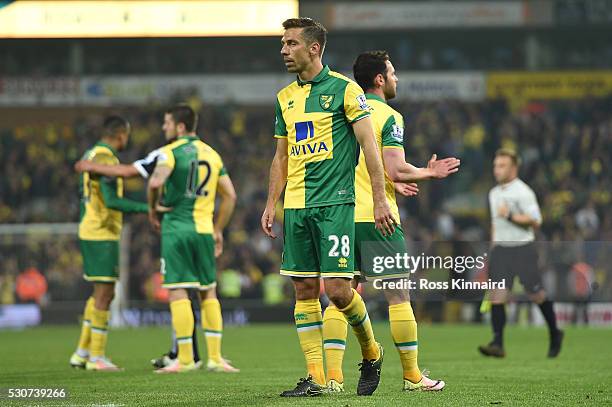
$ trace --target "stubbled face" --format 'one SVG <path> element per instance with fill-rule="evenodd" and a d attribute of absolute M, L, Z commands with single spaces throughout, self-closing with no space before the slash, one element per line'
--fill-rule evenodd
<path fill-rule="evenodd" d="M 493 165 L 493 169 L 494 177 L 497 183 L 502 184 L 512 181 L 517 175 L 517 167 L 513 163 L 511 158 L 506 156 L 499 156 L 494 159 Z"/>
<path fill-rule="evenodd" d="M 175 139 L 178 135 L 177 134 L 177 127 L 172 115 L 168 113 L 167 112 L 164 116 L 164 121 L 162 127 L 166 141 L 171 141 Z"/>
<path fill-rule="evenodd" d="M 131 131 L 131 126 L 128 124 L 124 131 L 120 131 L 117 135 L 117 139 L 119 140 L 119 144 L 117 150 L 121 151 L 126 149 L 129 141 L 129 135 Z"/>
<path fill-rule="evenodd" d="M 308 45 L 303 38 L 301 34 L 303 30 L 302 28 L 290 28 L 285 31 L 281 41 L 281 53 L 288 72 L 293 73 L 298 73 L 305 71 L 311 63 L 313 48 L 313 44 Z"/>
<path fill-rule="evenodd" d="M 390 61 L 386 61 L 387 71 L 384 84 L 382 90 L 386 100 L 389 100 L 395 98 L 397 93 L 397 84 L 399 80 L 396 75 L 395 69 Z"/>

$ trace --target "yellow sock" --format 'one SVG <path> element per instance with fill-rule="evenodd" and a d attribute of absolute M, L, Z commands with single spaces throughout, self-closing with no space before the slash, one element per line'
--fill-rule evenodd
<path fill-rule="evenodd" d="M 90 355 L 90 359 L 92 362 L 105 355 L 105 352 L 107 340 L 108 325 L 109 311 L 105 310 L 100 310 L 94 307 L 92 311 L 91 328 Z"/>
<path fill-rule="evenodd" d="M 322 319 L 321 306 L 318 299 L 310 300 L 297 300 L 295 305 L 294 316 L 300 344 L 306 360 L 307 368 L 308 372 L 312 377 L 315 382 L 322 385 L 326 384 L 323 362 L 322 335 Z"/>
<path fill-rule="evenodd" d="M 82 357 L 86 357 L 89 353 L 91 337 L 91 325 L 92 315 L 94 307 L 95 301 L 93 297 L 89 297 L 87 301 L 84 309 L 82 325 L 81 333 L 79 339 L 77 351 L 77 354 Z"/>
<path fill-rule="evenodd" d="M 221 344 L 223 324 L 221 309 L 218 299 L 217 298 L 204 300 L 201 304 L 202 316 L 202 326 L 204 330 L 207 345 L 208 359 L 218 363 L 221 361 Z"/>
<path fill-rule="evenodd" d="M 403 303 L 389 306 L 389 318 L 392 336 L 394 342 L 399 354 L 403 369 L 404 379 L 410 380 L 411 382 L 416 383 L 420 381 L 422 376 L 418 366 L 418 354 L 417 325 L 413 311 L 410 302 Z"/>
<path fill-rule="evenodd" d="M 180 364 L 187 365 L 193 363 L 193 347 L 192 338 L 194 326 L 194 321 L 193 312 L 191 307 L 191 303 L 189 299 L 182 299 L 180 300 L 172 301 L 170 304 L 173 328 L 176 334 L 176 338 L 178 347 L 178 358 Z"/>
<path fill-rule="evenodd" d="M 363 358 L 369 360 L 375 360 L 380 357 L 378 345 L 377 347 L 371 324 L 365 304 L 358 292 L 353 289 L 353 298 L 347 307 L 339 310 L 345 315 L 348 322 L 351 326 L 356 337 L 361 347 Z"/>
<path fill-rule="evenodd" d="M 340 383 L 343 383 L 343 377 L 342 364 L 345 351 L 347 334 L 347 324 L 346 319 L 342 313 L 331 303 L 326 309 L 323 318 L 323 338 L 327 376 L 327 380 L 335 380 Z"/>

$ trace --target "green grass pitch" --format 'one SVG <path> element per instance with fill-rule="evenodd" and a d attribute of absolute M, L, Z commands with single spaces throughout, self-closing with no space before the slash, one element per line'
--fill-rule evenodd
<path fill-rule="evenodd" d="M 419 326 L 420 367 L 431 370 L 433 378 L 443 378 L 447 383 L 446 390 L 438 393 L 402 393 L 401 369 L 398 356 L 392 344 L 387 323 L 378 323 L 374 329 L 386 349 L 381 385 L 373 397 L 356 397 L 355 392 L 357 378 L 358 348 L 355 338 L 350 338 L 345 359 L 345 394 L 307 399 L 281 399 L 278 395 L 281 391 L 294 386 L 298 378 L 304 375 L 304 364 L 294 327 L 290 325 L 255 325 L 244 327 L 228 327 L 224 332 L 223 353 L 243 371 L 238 374 L 217 374 L 201 371 L 178 375 L 154 375 L 148 361 L 166 350 L 169 344 L 169 327 L 110 330 L 108 353 L 115 362 L 127 370 L 119 373 L 104 373 L 73 370 L 68 366 L 68 358 L 76 345 L 79 327 L 47 327 L 24 330 L 0 332 L 0 386 L 5 397 L 7 387 L 65 387 L 69 393 L 68 400 L 33 400 L 18 402 L 0 399 L 0 405 L 57 406 L 255 406 L 391 406 L 414 405 L 440 406 L 533 405 L 612 405 L 612 330 L 587 328 L 566 329 L 566 340 L 560 357 L 553 360 L 546 359 L 547 335 L 545 329 L 510 327 L 506 334 L 507 357 L 503 360 L 487 359 L 477 353 L 476 346 L 489 340 L 489 327 L 461 325 Z M 205 354 L 205 345 L 200 334 L 200 348 Z"/>

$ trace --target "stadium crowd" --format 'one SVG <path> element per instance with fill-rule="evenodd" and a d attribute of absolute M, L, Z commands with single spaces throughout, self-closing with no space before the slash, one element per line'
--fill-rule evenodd
<path fill-rule="evenodd" d="M 0 76 L 43 76 L 100 75 L 183 74 L 219 73 L 245 73 L 245 61 L 249 61 L 249 72 L 266 73 L 276 71 L 282 67 L 278 54 L 278 40 L 274 38 L 240 38 L 125 39 L 119 44 L 111 40 L 98 39 L 78 40 L 81 65 L 75 72 L 73 42 L 46 40 L 41 47 L 24 47 L 19 41 L 0 44 Z M 465 31 L 459 36 L 450 36 L 445 32 L 427 30 L 422 32 L 414 31 L 400 35 L 386 32 L 364 33 L 336 33 L 337 41 L 330 42 L 325 53 L 326 62 L 338 70 L 349 72 L 352 68 L 352 60 L 364 49 L 377 49 L 383 46 L 392 53 L 396 66 L 412 71 L 451 70 L 489 70 L 526 69 L 531 63 L 524 44 L 528 40 L 512 31 L 495 33 L 496 41 L 490 41 L 478 31 Z M 581 30 L 579 35 L 573 31 L 559 33 L 555 41 L 546 39 L 536 57 L 539 70 L 550 69 L 608 69 L 612 64 L 612 47 L 597 30 Z M 206 49 L 208 52 L 188 52 L 194 49 Z M 223 55 L 223 58 L 209 58 L 210 54 Z M 225 52 L 240 47 L 240 52 Z"/>
<path fill-rule="evenodd" d="M 544 220 L 538 239 L 551 241 L 612 240 L 612 167 L 612 98 L 529 103 L 517 110 L 500 100 L 472 103 L 453 101 L 400 104 L 396 106 L 406 117 L 405 151 L 410 162 L 423 167 L 433 152 L 439 157 L 456 156 L 462 161 L 460 173 L 443 181 L 421 184 L 419 198 L 399 199 L 404 230 L 409 238 L 416 241 L 482 241 L 488 239 L 489 227 L 487 193 L 492 186 L 491 163 L 495 150 L 500 147 L 517 148 L 523 160 L 520 173 L 538 195 Z M 266 197 L 268 168 L 274 152 L 273 125 L 273 106 L 209 106 L 193 99 L 200 112 L 199 135 L 221 153 L 238 194 L 238 205 L 226 237 L 226 250 L 219 262 L 222 296 L 225 272 L 228 288 L 225 296 L 236 296 L 236 284 L 241 297 L 259 298 L 265 294 L 266 278 L 277 274 L 282 244 L 281 239 L 272 242 L 261 233 L 259 224 Z M 72 165 L 98 138 L 97 127 L 107 111 L 96 111 L 70 121 L 59 120 L 40 125 L 24 125 L 0 130 L 0 223 L 77 222 L 79 217 L 78 180 Z M 37 267 L 49 282 L 49 299 L 84 299 L 79 255 L 76 237 L 21 239 L 8 235 L 0 235 L 0 263 L 4 267 L 0 289 L 4 303 L 11 298 L 2 288 L 28 267 Z M 159 244 L 144 215 L 125 216 L 125 222 L 130 225 L 130 299 L 155 299 L 149 285 L 152 277 L 159 269 Z M 132 162 L 164 143 L 161 128 L 163 108 L 127 108 L 113 110 L 128 118 L 132 125 L 131 145 L 120 155 L 123 162 Z M 136 179 L 126 182 L 127 195 L 144 201 L 144 182 Z M 567 272 L 572 266 L 561 262 L 559 266 Z"/>

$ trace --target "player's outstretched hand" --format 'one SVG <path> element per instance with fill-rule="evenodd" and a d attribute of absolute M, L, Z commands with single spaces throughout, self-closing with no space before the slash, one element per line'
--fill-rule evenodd
<path fill-rule="evenodd" d="M 437 155 L 434 153 L 428 163 L 428 167 L 433 173 L 433 177 L 437 179 L 445 178 L 449 175 L 453 173 L 458 172 L 460 164 L 460 160 L 454 157 L 446 158 L 441 160 L 437 160 Z"/>
<path fill-rule="evenodd" d="M 276 234 L 274 233 L 272 229 L 275 217 L 275 208 L 273 207 L 266 206 L 261 219 L 261 225 L 262 229 L 267 236 L 271 238 L 277 238 Z"/>
<path fill-rule="evenodd" d="M 155 210 L 149 209 L 148 215 L 149 221 L 153 229 L 158 233 L 160 232 L 161 228 L 161 226 L 158 214 Z"/>
<path fill-rule="evenodd" d="M 213 234 L 214 242 L 215 242 L 215 246 L 214 250 L 215 258 L 217 258 L 222 254 L 223 250 L 223 235 L 222 231 L 215 230 Z"/>
<path fill-rule="evenodd" d="M 381 203 L 374 202 L 374 211 L 375 225 L 376 229 L 380 231 L 384 236 L 390 236 L 394 231 L 397 224 L 396 220 L 393 217 L 390 208 L 385 198 L 385 200 Z"/>
<path fill-rule="evenodd" d="M 77 173 L 88 172 L 86 171 L 91 171 L 91 162 L 86 160 L 78 160 L 74 165 L 74 169 Z"/>
<path fill-rule="evenodd" d="M 395 189 L 397 192 L 404 196 L 409 197 L 415 196 L 417 195 L 419 191 L 418 186 L 416 183 L 408 183 L 396 182 L 395 184 L 394 182 Z"/>

